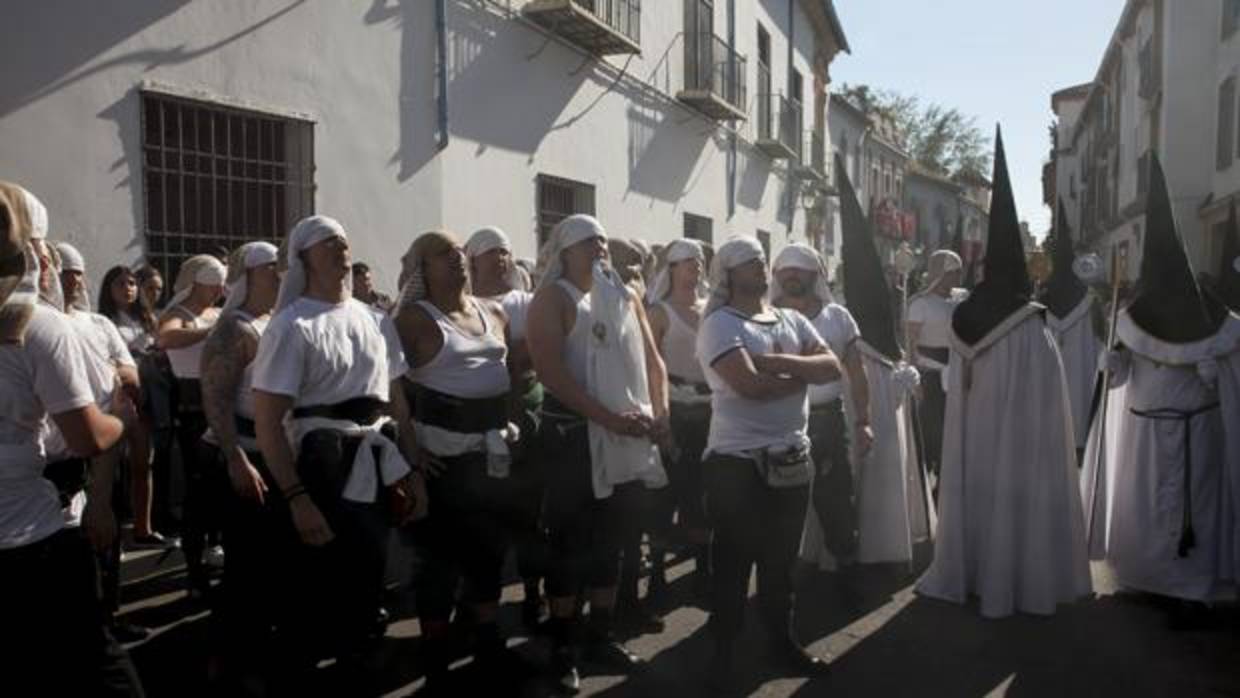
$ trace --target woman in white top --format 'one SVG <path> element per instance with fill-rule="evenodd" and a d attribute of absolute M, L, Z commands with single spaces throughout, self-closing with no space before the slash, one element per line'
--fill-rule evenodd
<path fill-rule="evenodd" d="M 98 312 L 112 321 L 128 348 L 137 365 L 141 390 L 137 403 L 142 417 L 127 434 L 131 506 L 134 520 L 133 539 L 137 545 L 167 545 L 167 540 L 152 526 L 152 503 L 154 488 L 152 473 L 152 434 L 154 423 L 152 408 L 157 393 L 166 394 L 171 386 L 160 366 L 161 359 L 155 346 L 156 324 L 155 313 L 140 293 L 137 278 L 128 267 L 119 265 L 110 269 L 103 278 L 98 301 Z M 167 402 L 163 396 L 158 402 Z"/>
<path fill-rule="evenodd" d="M 703 492 L 701 462 L 710 423 L 710 391 L 696 353 L 697 334 L 706 300 L 705 256 L 701 244 L 691 239 L 677 239 L 665 248 L 647 299 L 651 331 L 668 371 L 671 430 L 673 445 L 668 471 L 673 495 L 666 510 L 661 512 L 661 524 L 655 531 L 666 539 L 674 513 L 695 558 L 694 594 L 703 602 L 708 595 L 710 587 L 709 554 L 710 532 L 702 505 Z M 651 605 L 657 606 L 666 592 L 665 563 L 666 552 L 652 542 L 652 567 L 647 597 Z"/>
<path fill-rule="evenodd" d="M 499 227 L 484 227 L 475 232 L 465 244 L 471 294 L 499 302 L 508 319 L 509 351 L 507 361 L 512 377 L 511 401 L 513 414 L 521 433 L 531 436 L 536 433 L 543 400 L 543 388 L 533 370 L 526 341 L 526 318 L 533 295 L 525 286 L 527 279 L 515 262 L 508 236 Z M 530 628 L 536 627 L 542 615 L 544 603 L 540 587 L 544 575 L 547 543 L 541 515 L 545 484 L 545 475 L 541 459 L 532 457 L 529 448 L 532 440 L 526 439 L 517 443 L 513 455 L 513 493 L 518 514 L 513 526 L 518 572 L 525 586 L 521 620 Z"/>
<path fill-rule="evenodd" d="M 928 264 L 929 280 L 925 290 L 913 297 L 909 302 L 907 322 L 908 345 L 911 349 L 912 362 L 921 372 L 921 394 L 919 408 L 923 448 L 928 470 L 937 477 L 941 455 L 946 396 L 944 389 L 943 376 L 950 358 L 950 333 L 952 313 L 957 305 L 964 299 L 966 292 L 957 288 L 963 276 L 963 261 L 951 250 L 938 250 L 931 255 Z"/>
<path fill-rule="evenodd" d="M 176 433 L 186 485 L 182 541 L 186 558 L 187 578 L 191 594 L 202 596 L 208 589 L 209 584 L 203 558 L 208 536 L 218 533 L 219 527 L 214 507 L 202 500 L 202 465 L 199 461 L 201 438 L 206 429 L 206 420 L 202 411 L 201 378 L 201 355 L 206 338 L 220 315 L 215 305 L 224 291 L 226 269 L 218 259 L 209 255 L 198 255 L 185 261 L 179 270 L 172 299 L 158 321 L 158 344 L 166 353 L 176 380 Z"/>

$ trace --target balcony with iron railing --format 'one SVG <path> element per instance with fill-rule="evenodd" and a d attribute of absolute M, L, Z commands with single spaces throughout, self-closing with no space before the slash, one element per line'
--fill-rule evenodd
<path fill-rule="evenodd" d="M 799 103 L 780 94 L 758 95 L 758 131 L 755 143 L 757 148 L 773 159 L 791 159 L 799 156 L 802 127 L 802 109 Z"/>
<path fill-rule="evenodd" d="M 745 120 L 747 96 L 746 87 L 746 58 L 737 52 L 722 39 L 712 34 L 690 32 L 685 34 L 685 73 L 684 88 L 676 95 L 679 100 L 692 106 L 713 119 L 721 121 Z"/>
<path fill-rule="evenodd" d="M 801 132 L 803 138 L 799 141 L 797 163 L 794 169 L 795 174 L 800 178 L 820 182 L 826 182 L 826 156 L 825 139 L 822 131 L 811 129 Z"/>
<path fill-rule="evenodd" d="M 630 54 L 640 53 L 641 0 L 529 0 L 522 8 L 522 13 L 528 18 L 567 40 L 597 55 Z"/>

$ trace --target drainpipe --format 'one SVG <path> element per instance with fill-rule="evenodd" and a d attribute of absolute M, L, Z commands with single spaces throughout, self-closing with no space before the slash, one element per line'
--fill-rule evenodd
<path fill-rule="evenodd" d="M 449 136 L 447 59 L 446 0 L 436 0 L 435 11 L 435 19 L 437 46 L 437 73 L 438 93 L 437 97 L 438 117 L 438 150 L 443 150 L 449 145 Z"/>
<path fill-rule="evenodd" d="M 789 99 L 792 95 L 792 72 L 795 66 L 794 61 L 794 47 L 795 36 L 794 19 L 795 15 L 794 6 L 795 0 L 788 0 L 787 60 L 786 69 L 786 86 L 785 93 Z M 793 233 L 800 186 L 800 182 L 793 177 L 793 168 L 789 167 L 788 205 L 789 211 L 788 222 L 786 228 L 786 239 L 791 240 Z M 799 105 L 802 109 L 796 121 L 798 127 L 794 137 L 798 139 L 799 149 L 803 149 L 804 143 L 804 136 L 802 127 L 803 105 Z"/>
<path fill-rule="evenodd" d="M 736 182 L 738 158 L 737 151 L 738 142 L 736 130 L 732 129 L 729 135 L 729 148 L 727 162 L 727 196 L 728 218 L 730 219 L 735 215 L 736 203 Z M 737 69 L 735 47 L 735 0 L 728 0 L 727 7 L 727 22 L 728 44 L 730 51 L 728 58 L 728 78 L 734 90 L 737 85 Z"/>

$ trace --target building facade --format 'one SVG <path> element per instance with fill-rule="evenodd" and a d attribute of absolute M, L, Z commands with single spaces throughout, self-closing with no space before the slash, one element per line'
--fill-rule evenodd
<path fill-rule="evenodd" d="M 1174 212 L 1194 266 L 1201 271 L 1215 268 L 1220 249 L 1218 236 L 1227 206 L 1240 187 L 1236 131 L 1237 107 L 1236 75 L 1240 68 L 1240 39 L 1237 35 L 1240 9 L 1233 0 L 1178 2 L 1163 0 L 1128 0 L 1092 82 L 1057 91 L 1051 100 L 1057 119 L 1046 193 L 1063 203 L 1074 231 L 1086 247 L 1117 257 L 1127 279 L 1134 280 L 1139 272 L 1149 161 L 1156 152 L 1171 188 Z"/>
<path fill-rule="evenodd" d="M 686 235 L 719 242 L 731 233 L 760 234 L 772 247 L 823 236 L 826 112 L 830 62 L 847 43 L 830 0 L 439 0 L 354 3 L 259 0 L 243 4 L 154 0 L 67 13 L 65 3 L 23 3 L 6 17 L 14 28 L 0 83 L 0 176 L 23 183 L 49 204 L 53 236 L 77 243 L 99 274 L 110 264 L 148 260 L 169 271 L 189 254 L 232 247 L 243 240 L 280 238 L 298 218 L 315 211 L 340 218 L 352 235 L 355 258 L 372 262 L 379 284 L 391 290 L 404 249 L 422 231 L 445 228 L 464 236 L 486 224 L 508 230 L 519 256 L 534 257 L 540 237 L 559 219 L 573 212 L 595 213 L 613 235 L 663 241 Z"/>

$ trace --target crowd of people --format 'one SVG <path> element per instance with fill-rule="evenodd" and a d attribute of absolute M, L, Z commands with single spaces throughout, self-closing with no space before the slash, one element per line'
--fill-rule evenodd
<path fill-rule="evenodd" d="M 975 597 L 981 615 L 1046 614 L 1092 593 L 1088 558 L 1108 559 L 1124 586 L 1177 599 L 1193 614 L 1234 593 L 1240 561 L 1240 437 L 1222 426 L 1240 421 L 1240 319 L 1224 282 L 1205 292 L 1191 273 L 1156 163 L 1140 287 L 1124 296 L 1093 293 L 1061 216 L 1051 279 L 1035 290 L 1027 270 L 1000 139 L 983 282 L 961 290 L 963 261 L 949 249 L 930 254 L 923 290 L 902 308 L 890 288 L 868 222 L 840 165 L 844 279 L 833 288 L 822 256 L 806 244 L 788 244 L 770 263 L 758 239 L 733 236 L 716 249 L 687 238 L 659 247 L 610 237 L 595 217 L 573 214 L 554 227 L 536 265 L 518 260 L 504 231 L 485 227 L 464 240 L 441 230 L 417 235 L 403 258 L 397 298 L 376 291 L 369 267 L 352 261 L 346 225 L 322 214 L 301 220 L 281 243 L 250 242 L 220 257 L 199 254 L 181 263 L 166 304 L 161 275 L 150 267 L 108 269 L 92 308 L 88 262 L 72 245 L 48 242 L 48 211 L 29 190 L 0 181 L 0 573 L 7 589 L 0 599 L 12 671 L 52 694 L 143 695 L 141 679 L 122 644 L 144 638 L 145 629 L 117 621 L 121 539 L 114 502 L 126 502 L 134 546 L 182 549 L 189 595 L 211 609 L 210 680 L 226 695 L 307 695 L 323 691 L 320 662 L 335 659 L 333 693 L 364 696 L 375 683 L 374 639 L 385 627 L 384 583 L 392 532 L 416 553 L 412 574 L 427 691 L 445 690 L 462 650 L 499 696 L 534 667 L 509 649 L 497 621 L 507 557 L 513 554 L 524 591 L 521 620 L 550 641 L 550 660 L 537 670 L 564 692 L 578 691 L 584 666 L 629 673 L 643 662 L 619 640 L 618 627 L 661 633 L 673 553 L 693 560 L 692 593 L 708 613 L 714 654 L 703 676 L 719 692 L 732 687 L 751 574 L 756 567 L 759 615 L 782 671 L 813 676 L 830 663 L 805 649 L 796 626 L 797 557 L 829 570 L 856 564 L 911 562 L 916 544 L 934 539 L 934 559 L 916 586 L 921 594 L 962 604 Z"/>

